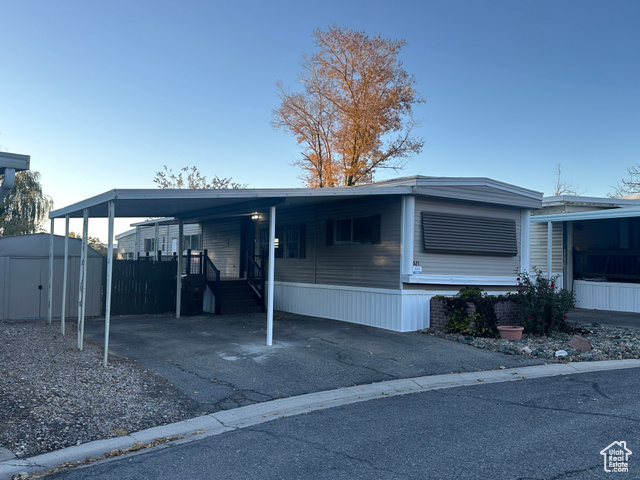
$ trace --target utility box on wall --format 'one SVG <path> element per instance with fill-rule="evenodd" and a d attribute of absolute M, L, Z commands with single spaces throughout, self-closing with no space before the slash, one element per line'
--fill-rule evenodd
<path fill-rule="evenodd" d="M 6 237 L 0 237 L 0 319 L 21 319 L 46 318 L 48 314 L 49 248 L 49 233 Z M 101 312 L 102 278 L 104 256 L 89 247 L 87 258 L 87 287 L 85 316 L 99 316 Z M 69 237 L 68 270 L 66 296 L 66 317 L 77 317 L 81 240 Z M 65 238 L 61 236 L 54 236 L 53 318 L 61 316 L 64 264 L 64 248 Z"/>

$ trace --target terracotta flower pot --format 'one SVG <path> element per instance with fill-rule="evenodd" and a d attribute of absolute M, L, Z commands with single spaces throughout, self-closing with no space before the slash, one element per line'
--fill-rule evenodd
<path fill-rule="evenodd" d="M 522 338 L 522 334 L 525 327 L 519 326 L 497 326 L 498 330 L 502 339 L 514 340 L 518 340 Z"/>

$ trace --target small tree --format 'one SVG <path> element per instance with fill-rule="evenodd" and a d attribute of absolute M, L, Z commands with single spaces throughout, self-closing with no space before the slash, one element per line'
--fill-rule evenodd
<path fill-rule="evenodd" d="M 98 237 L 87 236 L 87 244 L 92 248 L 99 253 L 103 255 L 107 255 L 107 249 Z M 69 235 L 70 238 L 82 239 L 81 235 L 70 230 Z"/>
<path fill-rule="evenodd" d="M 542 275 L 542 271 L 534 269 L 535 277 L 531 277 L 528 272 L 520 272 L 518 279 L 518 293 L 509 296 L 518 303 L 522 323 L 526 332 L 541 335 L 550 335 L 554 330 L 569 331 L 569 327 L 567 323 L 567 314 L 575 303 L 575 294 L 563 288 L 561 289 L 556 288 L 557 275 L 548 279 Z"/>
<path fill-rule="evenodd" d="M 0 235 L 6 236 L 32 234 L 43 230 L 43 223 L 53 206 L 53 200 L 42 192 L 39 172 L 27 170 L 16 173 L 14 185 L 10 192 L 0 204 Z"/>
<path fill-rule="evenodd" d="M 215 175 L 209 182 L 198 170 L 195 166 L 189 167 L 182 167 L 179 173 L 175 174 L 171 169 L 164 165 L 164 171 L 157 171 L 153 180 L 161 189 L 206 189 L 245 189 L 247 185 L 234 182 L 231 177 L 227 178 L 221 178 Z"/>

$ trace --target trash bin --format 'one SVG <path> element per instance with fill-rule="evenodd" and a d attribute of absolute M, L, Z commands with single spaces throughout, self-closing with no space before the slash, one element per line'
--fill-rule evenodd
<path fill-rule="evenodd" d="M 206 277 L 203 275 L 183 275 L 182 281 L 181 300 L 181 315 L 189 316 L 192 315 L 201 315 L 203 312 L 203 297 L 206 286 Z"/>

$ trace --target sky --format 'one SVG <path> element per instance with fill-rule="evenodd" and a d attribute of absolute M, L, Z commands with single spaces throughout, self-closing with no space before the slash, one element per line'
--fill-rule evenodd
<path fill-rule="evenodd" d="M 0 0 L 0 149 L 31 156 L 31 169 L 40 172 L 43 189 L 58 209 L 115 188 L 156 188 L 152 178 L 166 165 L 175 171 L 194 164 L 205 176 L 231 177 L 254 188 L 301 187 L 300 170 L 292 165 L 301 151 L 294 137 L 271 126 L 272 110 L 278 107 L 277 80 L 297 91 L 301 55 L 314 53 L 313 30 L 334 25 L 407 42 L 399 57 L 426 102 L 415 107 L 414 115 L 421 123 L 415 133 L 425 141 L 422 153 L 411 158 L 403 172 L 380 172 L 376 180 L 409 175 L 489 177 L 552 195 L 556 184 L 557 164 L 561 164 L 562 179 L 587 196 L 606 196 L 640 159 L 640 1 L 632 0 L 328 0 L 321 2 L 288 1 L 112 0 Z M 106 240 L 106 221 L 91 220 L 89 234 Z M 116 234 L 128 229 L 129 220 L 118 220 Z M 64 233 L 63 222 L 57 221 L 55 233 Z M 70 228 L 80 232 L 80 222 Z"/>

